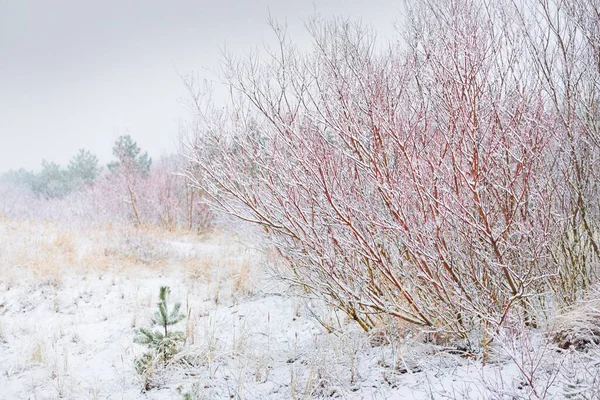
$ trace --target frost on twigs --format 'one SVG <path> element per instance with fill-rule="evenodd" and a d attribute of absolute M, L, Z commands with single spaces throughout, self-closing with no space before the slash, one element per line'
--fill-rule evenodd
<path fill-rule="evenodd" d="M 523 318 L 529 327 L 541 324 L 543 304 L 570 303 L 598 281 L 600 170 L 600 133 L 597 116 L 600 81 L 597 54 L 599 14 L 594 2 L 484 0 L 480 1 L 410 1 L 399 39 L 383 49 L 372 29 L 345 19 L 325 20 L 317 16 L 306 24 L 314 47 L 305 52 L 292 41 L 284 28 L 273 23 L 277 49 L 264 49 L 271 57 L 226 57 L 223 77 L 233 95 L 225 108 L 203 101 L 206 90 L 188 81 L 194 115 L 184 154 L 190 160 L 186 175 L 216 208 L 260 226 L 286 262 L 282 274 L 287 280 L 342 310 L 367 332 L 377 327 L 378 316 L 387 315 L 429 332 L 441 343 L 457 339 L 467 342 L 468 350 L 489 347 L 494 332 Z"/>

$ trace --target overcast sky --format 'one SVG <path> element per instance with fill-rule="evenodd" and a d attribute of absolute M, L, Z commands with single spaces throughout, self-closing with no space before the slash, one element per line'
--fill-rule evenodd
<path fill-rule="evenodd" d="M 390 32 L 393 20 L 399 16 L 399 2 L 392 0 L 317 0 L 313 1 L 293 0 L 162 0 L 0 0 L 0 172 L 18 168 L 38 169 L 42 158 L 64 164 L 80 148 L 91 149 L 104 163 L 110 160 L 112 143 L 121 134 L 128 133 L 155 158 L 174 151 L 179 122 L 187 117 L 185 107 L 180 103 L 186 92 L 177 73 L 198 72 L 202 78 L 213 79 L 212 71 L 217 70 L 223 47 L 234 53 L 248 52 L 270 37 L 266 22 L 269 12 L 280 20 L 287 20 L 295 37 L 302 41 L 302 22 L 316 11 L 325 16 L 335 15 L 356 18 L 375 25 L 382 31 Z"/>

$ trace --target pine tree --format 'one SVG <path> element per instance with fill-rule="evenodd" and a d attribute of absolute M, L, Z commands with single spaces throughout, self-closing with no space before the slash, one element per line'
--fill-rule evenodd
<path fill-rule="evenodd" d="M 70 189 L 66 170 L 65 170 L 57 163 L 48 161 L 44 159 L 42 162 L 42 169 L 39 173 L 35 175 L 32 185 L 33 192 L 40 197 L 47 199 L 60 198 L 64 197 L 69 193 Z"/>
<path fill-rule="evenodd" d="M 97 178 L 100 173 L 101 169 L 98 158 L 90 152 L 84 149 L 80 149 L 76 155 L 70 160 L 67 169 L 72 186 L 76 187 L 84 183 L 91 183 Z"/>
<path fill-rule="evenodd" d="M 113 154 L 116 158 L 116 161 L 109 163 L 108 167 L 110 171 L 128 174 L 136 173 L 147 177 L 152 163 L 152 159 L 149 157 L 147 152 L 142 152 L 140 148 L 130 135 L 123 135 L 118 138 L 113 147 Z"/>
<path fill-rule="evenodd" d="M 157 330 L 142 328 L 138 329 L 134 342 L 140 344 L 148 346 L 150 350 L 156 352 L 162 359 L 165 363 L 171 357 L 178 352 L 178 345 L 184 341 L 184 334 L 180 331 L 169 331 L 169 327 L 173 326 L 181 321 L 185 318 L 185 314 L 181 312 L 181 303 L 177 302 L 170 311 L 168 305 L 168 297 L 170 293 L 170 289 L 166 286 L 160 287 L 159 300 L 157 304 L 158 309 L 155 313 L 152 319 L 153 325 L 159 326 L 162 330 Z"/>
<path fill-rule="evenodd" d="M 129 198 L 127 202 L 131 205 L 135 221 L 140 227 L 142 224 L 142 219 L 138 207 L 138 197 L 137 192 L 140 189 L 138 183 L 149 176 L 152 160 L 146 151 L 142 153 L 136 142 L 132 139 L 130 135 L 123 135 L 118 138 L 113 147 L 113 154 L 117 160 L 107 165 L 111 175 L 111 179 L 114 183 L 122 188 L 123 194 Z"/>

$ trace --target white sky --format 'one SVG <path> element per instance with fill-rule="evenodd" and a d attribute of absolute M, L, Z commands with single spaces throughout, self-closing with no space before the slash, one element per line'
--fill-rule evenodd
<path fill-rule="evenodd" d="M 64 164 L 80 148 L 87 148 L 100 157 L 102 164 L 110 161 L 112 143 L 121 134 L 128 133 L 154 158 L 174 151 L 179 122 L 187 118 L 187 111 L 181 103 L 185 90 L 178 74 L 197 70 L 202 78 L 213 79 L 212 71 L 217 70 L 223 47 L 234 53 L 244 53 L 258 46 L 270 35 L 266 22 L 269 12 L 278 19 L 288 21 L 293 36 L 303 40 L 302 22 L 316 11 L 325 16 L 335 15 L 361 19 L 376 26 L 377 32 L 392 32 L 392 22 L 399 17 L 400 2 L 392 0 L 318 0 L 312 1 L 294 0 L 162 0 L 0 0 L 0 172 L 16 168 L 38 169 L 42 158 Z"/>

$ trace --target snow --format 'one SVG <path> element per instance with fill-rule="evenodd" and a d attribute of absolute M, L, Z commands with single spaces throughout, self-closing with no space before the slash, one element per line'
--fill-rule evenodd
<path fill-rule="evenodd" d="M 71 231 L 67 228 L 27 221 L 0 220 L 0 360 L 0 399 L 183 399 L 186 392 L 193 399 L 237 398 L 242 399 L 338 398 L 355 399 L 506 398 L 535 397 L 523 380 L 521 369 L 538 367 L 537 380 L 543 389 L 545 380 L 557 376 L 547 395 L 558 399 L 565 386 L 564 366 L 578 377 L 594 369 L 600 357 L 583 362 L 582 356 L 572 352 L 561 355 L 543 345 L 543 336 L 535 335 L 527 348 L 520 348 L 526 358 L 506 347 L 496 362 L 482 366 L 480 361 L 462 357 L 443 348 L 405 335 L 369 335 L 321 302 L 294 291 L 268 274 L 269 255 L 231 232 L 215 232 L 207 237 L 118 229 Z M 161 285 L 171 286 L 172 301 L 181 301 L 189 317 L 175 328 L 186 332 L 187 341 L 184 352 L 193 362 L 186 365 L 175 363 L 155 372 L 154 388 L 144 393 L 142 379 L 134 370 L 134 360 L 146 350 L 133 342 L 136 328 L 148 327 Z M 329 334 L 313 316 L 314 312 L 337 329 Z M 538 360 L 542 361 L 528 365 L 527 360 Z"/>

